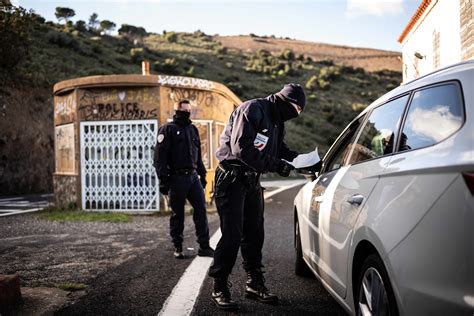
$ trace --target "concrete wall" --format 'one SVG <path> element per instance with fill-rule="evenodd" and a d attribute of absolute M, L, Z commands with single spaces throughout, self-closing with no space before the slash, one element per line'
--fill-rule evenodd
<path fill-rule="evenodd" d="M 461 49 L 460 16 L 460 2 L 456 0 L 438 0 L 432 2 L 423 15 L 402 43 L 403 67 L 403 80 L 406 82 L 433 71 L 451 64 L 462 61 Z M 439 36 L 439 49 L 437 52 L 434 46 L 435 36 Z M 416 51 L 424 57 L 421 59 L 415 57 Z M 438 61 L 435 60 L 438 55 Z"/>

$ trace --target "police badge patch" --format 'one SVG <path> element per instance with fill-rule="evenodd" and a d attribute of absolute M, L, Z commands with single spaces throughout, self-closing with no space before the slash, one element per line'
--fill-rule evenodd
<path fill-rule="evenodd" d="M 161 143 L 164 139 L 164 135 L 163 134 L 159 134 L 157 139 L 158 143 Z"/>
<path fill-rule="evenodd" d="M 260 151 L 262 151 L 265 147 L 267 144 L 269 137 L 259 133 L 258 132 L 254 141 L 254 146 Z"/>

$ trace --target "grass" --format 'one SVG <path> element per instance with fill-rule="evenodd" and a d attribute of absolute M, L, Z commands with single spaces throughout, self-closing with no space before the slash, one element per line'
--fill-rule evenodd
<path fill-rule="evenodd" d="M 86 285 L 85 284 L 77 283 L 59 283 L 54 286 L 65 291 L 71 292 L 84 290 L 86 287 Z"/>
<path fill-rule="evenodd" d="M 61 209 L 56 208 L 48 208 L 36 214 L 41 218 L 52 221 L 71 222 L 102 222 L 121 223 L 130 222 L 133 218 L 128 214 L 112 212 L 88 212 L 78 209 L 71 208 Z"/>

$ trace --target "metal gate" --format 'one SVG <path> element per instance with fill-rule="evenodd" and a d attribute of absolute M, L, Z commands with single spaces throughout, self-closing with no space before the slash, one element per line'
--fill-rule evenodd
<path fill-rule="evenodd" d="M 80 122 L 81 168 L 82 208 L 87 210 L 106 211 L 159 211 L 159 197 L 158 182 L 153 164 L 153 153 L 156 142 L 157 120 L 133 120 L 135 121 Z"/>

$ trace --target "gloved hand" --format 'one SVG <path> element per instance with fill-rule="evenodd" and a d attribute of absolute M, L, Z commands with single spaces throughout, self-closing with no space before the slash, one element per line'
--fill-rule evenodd
<path fill-rule="evenodd" d="M 287 162 L 283 160 L 280 160 L 277 167 L 276 171 L 279 175 L 284 177 L 288 177 L 290 173 L 290 171 L 295 169 L 292 165 Z"/>
<path fill-rule="evenodd" d="M 169 189 L 169 179 L 167 177 L 163 177 L 159 179 L 159 189 L 160 193 L 164 195 L 168 195 Z"/>
<path fill-rule="evenodd" d="M 206 177 L 204 176 L 200 176 L 200 181 L 203 188 L 204 190 L 207 184 Z"/>

